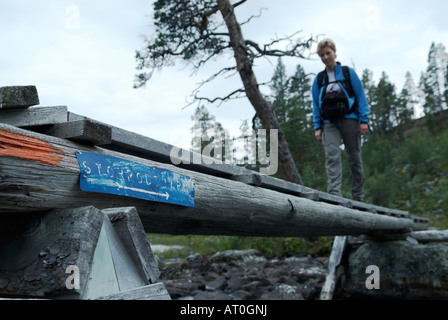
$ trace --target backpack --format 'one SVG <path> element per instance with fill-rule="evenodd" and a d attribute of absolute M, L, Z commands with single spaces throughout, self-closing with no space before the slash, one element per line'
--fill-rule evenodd
<path fill-rule="evenodd" d="M 325 80 L 325 85 L 323 98 L 322 103 L 323 117 L 326 119 L 335 119 L 344 117 L 347 114 L 353 113 L 357 108 L 357 101 L 350 110 L 349 105 L 347 98 L 344 93 L 336 93 L 326 94 L 326 86 L 330 84 L 328 80 L 328 76 L 325 70 L 318 74 L 318 83 L 319 91 L 324 85 L 324 78 Z M 342 66 L 342 69 L 345 80 L 340 82 L 348 94 L 350 98 L 355 96 L 353 88 L 351 84 L 350 69 L 346 66 Z"/>

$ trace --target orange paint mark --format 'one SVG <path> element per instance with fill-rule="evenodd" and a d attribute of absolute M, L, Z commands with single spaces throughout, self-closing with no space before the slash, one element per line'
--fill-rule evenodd
<path fill-rule="evenodd" d="M 20 158 L 22 159 L 36 161 L 46 164 L 53 165 L 58 165 L 63 156 L 57 154 L 63 154 L 63 152 L 47 142 L 21 134 L 5 130 L 0 130 L 0 156 Z"/>

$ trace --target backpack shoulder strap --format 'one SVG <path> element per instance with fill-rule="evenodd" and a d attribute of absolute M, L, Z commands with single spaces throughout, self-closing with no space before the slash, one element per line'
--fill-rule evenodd
<path fill-rule="evenodd" d="M 347 85 L 346 84 L 346 89 L 350 97 L 353 97 L 354 95 L 354 91 L 352 86 L 351 81 L 350 71 L 348 66 L 342 66 L 343 75 L 346 81 Z"/>
<path fill-rule="evenodd" d="M 318 83 L 319 91 L 324 85 L 324 79 L 326 84 L 328 81 L 328 77 L 326 72 L 325 70 L 320 72 L 319 71 L 317 78 L 318 76 L 317 80 L 318 78 Z"/>

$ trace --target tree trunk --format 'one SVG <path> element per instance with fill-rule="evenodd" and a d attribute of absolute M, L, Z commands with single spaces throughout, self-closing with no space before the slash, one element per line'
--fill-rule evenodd
<path fill-rule="evenodd" d="M 303 185 L 303 182 L 293 159 L 284 133 L 281 129 L 276 117 L 275 113 L 268 102 L 264 98 L 259 89 L 257 81 L 252 67 L 252 63 L 245 48 L 245 43 L 240 26 L 235 16 L 233 7 L 228 0 L 218 0 L 219 9 L 224 19 L 228 29 L 232 48 L 233 48 L 238 71 L 244 86 L 246 94 L 259 117 L 264 128 L 268 131 L 267 138 L 270 139 L 269 131 L 272 129 L 278 129 L 278 159 L 281 169 L 286 180 L 292 182 Z"/>

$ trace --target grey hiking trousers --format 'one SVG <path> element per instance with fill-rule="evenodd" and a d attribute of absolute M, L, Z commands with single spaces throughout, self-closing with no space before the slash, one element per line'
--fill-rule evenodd
<path fill-rule="evenodd" d="M 342 176 L 341 143 L 344 144 L 347 156 L 351 174 L 352 188 L 352 200 L 363 201 L 364 197 L 364 177 L 361 152 L 361 147 L 360 126 L 358 120 L 342 118 L 334 120 L 330 123 L 324 123 L 322 140 L 325 151 L 326 159 L 327 187 L 327 192 L 334 195 L 341 196 Z"/>

